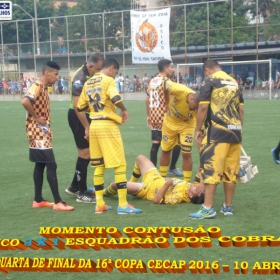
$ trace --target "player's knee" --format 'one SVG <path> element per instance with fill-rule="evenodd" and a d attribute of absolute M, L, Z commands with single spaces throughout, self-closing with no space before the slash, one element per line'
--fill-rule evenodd
<path fill-rule="evenodd" d="M 143 162 L 146 158 L 147 160 L 146 156 L 142 155 L 138 155 L 136 159 L 136 162 L 137 164 Z"/>
<path fill-rule="evenodd" d="M 56 170 L 57 169 L 57 165 L 56 162 L 49 162 L 51 163 L 47 163 L 47 169 L 50 170 Z"/>
<path fill-rule="evenodd" d="M 90 159 L 90 156 L 89 149 L 87 148 L 83 149 L 78 149 L 78 156 L 81 158 L 86 159 Z"/>

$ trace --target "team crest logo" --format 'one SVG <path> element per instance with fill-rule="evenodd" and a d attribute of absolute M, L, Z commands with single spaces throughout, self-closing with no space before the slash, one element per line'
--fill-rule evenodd
<path fill-rule="evenodd" d="M 156 28 L 146 20 L 145 20 L 141 26 L 140 24 L 139 30 L 140 31 L 136 32 L 136 43 L 138 47 L 141 51 L 145 53 L 152 52 L 152 50 L 156 47 L 158 39 L 158 34 Z"/>
<path fill-rule="evenodd" d="M 168 141 L 168 136 L 167 135 L 163 135 L 163 139 L 164 141 Z"/>

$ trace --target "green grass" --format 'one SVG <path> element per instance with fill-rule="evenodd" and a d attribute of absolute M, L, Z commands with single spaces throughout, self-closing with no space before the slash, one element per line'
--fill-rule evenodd
<path fill-rule="evenodd" d="M 272 235 L 279 238 L 279 200 L 279 167 L 272 160 L 270 149 L 276 146 L 279 140 L 279 100 L 245 100 L 245 125 L 243 134 L 244 146 L 254 163 L 258 165 L 259 173 L 253 180 L 246 184 L 237 187 L 234 199 L 235 212 L 233 217 L 225 217 L 218 213 L 217 219 L 197 221 L 188 219 L 188 214 L 198 209 L 197 205 L 187 204 L 164 206 L 130 197 L 129 201 L 144 211 L 141 215 L 116 215 L 117 197 L 106 198 L 107 203 L 115 209 L 102 215 L 94 215 L 94 205 L 76 203 L 75 198 L 67 195 L 64 191 L 72 179 L 76 157 L 76 150 L 67 120 L 68 102 L 52 102 L 51 107 L 54 151 L 58 166 L 58 177 L 61 195 L 66 202 L 75 206 L 75 211 L 68 213 L 55 212 L 51 209 L 31 209 L 34 191 L 32 175 L 34 164 L 28 161 L 28 144 L 25 135 L 25 111 L 19 102 L 0 102 L 0 109 L 1 172 L 0 219 L 0 238 L 17 238 L 23 241 L 27 238 L 39 239 L 39 227 L 68 227 L 72 226 L 91 227 L 117 227 L 121 232 L 124 227 L 157 227 L 161 226 L 184 227 L 196 227 L 203 224 L 206 229 L 212 226 L 220 227 L 224 236 Z M 91 279 L 95 277 L 102 279 L 175 279 L 189 278 L 196 279 L 276 279 L 277 275 L 252 275 L 252 266 L 257 261 L 279 261 L 279 247 L 270 247 L 240 248 L 234 247 L 222 248 L 214 238 L 212 248 L 187 248 L 176 249 L 169 238 L 171 246 L 166 249 L 103 249 L 99 251 L 91 250 L 60 250 L 56 249 L 49 251 L 28 249 L 24 251 L 16 250 L 0 251 L 0 257 L 29 257 L 91 259 L 95 262 L 99 259 L 133 259 L 147 261 L 151 259 L 168 260 L 184 260 L 220 261 L 220 266 L 227 263 L 230 267 L 230 273 L 224 273 L 221 266 L 221 274 L 191 274 L 189 270 L 185 274 L 154 274 L 148 268 L 148 274 L 123 274 L 116 269 L 111 273 L 68 273 L 10 272 L 6 275 L 0 273 L 0 279 Z M 146 125 L 144 101 L 131 101 L 125 103 L 130 115 L 130 121 L 121 127 L 128 167 L 127 172 L 128 178 L 133 167 L 135 157 L 139 154 L 149 155 L 149 150 L 151 145 L 149 129 Z M 249 273 L 245 275 L 235 275 L 233 269 L 235 261 L 249 263 Z M 218 211 L 224 199 L 222 186 L 218 186 L 215 198 L 215 207 Z M 48 184 L 45 179 L 43 193 L 45 198 L 51 200 L 52 198 Z M 105 179 L 106 185 L 113 181 L 113 170 L 106 170 Z M 193 148 L 194 171 L 198 165 L 197 149 Z M 88 185 L 92 186 L 93 169 L 88 170 Z M 182 164 L 180 156 L 178 167 Z"/>

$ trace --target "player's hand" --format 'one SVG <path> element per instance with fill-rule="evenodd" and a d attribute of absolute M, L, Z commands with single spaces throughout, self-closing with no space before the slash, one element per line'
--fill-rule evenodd
<path fill-rule="evenodd" d="M 199 183 L 201 184 L 196 185 L 196 190 L 195 191 L 196 195 L 200 196 L 205 190 L 204 185 L 204 183 Z"/>
<path fill-rule="evenodd" d="M 147 117 L 147 126 L 150 127 L 151 127 L 151 121 L 150 117 Z"/>
<path fill-rule="evenodd" d="M 88 141 L 89 139 L 89 129 L 87 128 L 86 127 L 85 132 L 84 138 Z"/>
<path fill-rule="evenodd" d="M 124 111 L 121 111 L 120 116 L 122 117 L 122 121 L 123 123 L 127 122 L 129 118 L 128 113 L 125 109 Z"/>
<path fill-rule="evenodd" d="M 202 140 L 202 132 L 203 131 L 200 130 L 196 131 L 195 138 L 198 146 L 200 147 Z"/>
<path fill-rule="evenodd" d="M 35 121 L 43 126 L 45 126 L 47 123 L 45 118 L 39 117 L 36 119 L 37 120 Z"/>

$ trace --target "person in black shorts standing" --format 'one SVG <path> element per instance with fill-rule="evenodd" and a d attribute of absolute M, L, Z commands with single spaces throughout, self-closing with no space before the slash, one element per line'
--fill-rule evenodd
<path fill-rule="evenodd" d="M 81 93 L 84 85 L 87 80 L 96 73 L 100 71 L 101 69 L 104 58 L 102 54 L 96 53 L 90 56 L 85 64 L 78 69 L 73 76 L 71 80 L 71 91 L 72 95 L 70 107 L 68 113 L 68 119 L 69 125 L 73 133 L 75 141 L 78 151 L 78 157 L 76 163 L 75 173 L 71 185 L 64 191 L 71 195 L 77 196 L 76 202 L 92 203 L 96 203 L 95 199 L 87 192 L 87 168 L 90 161 L 89 146 L 88 140 L 89 126 L 89 115 L 86 113 L 78 112 L 77 107 L 78 100 Z"/>

